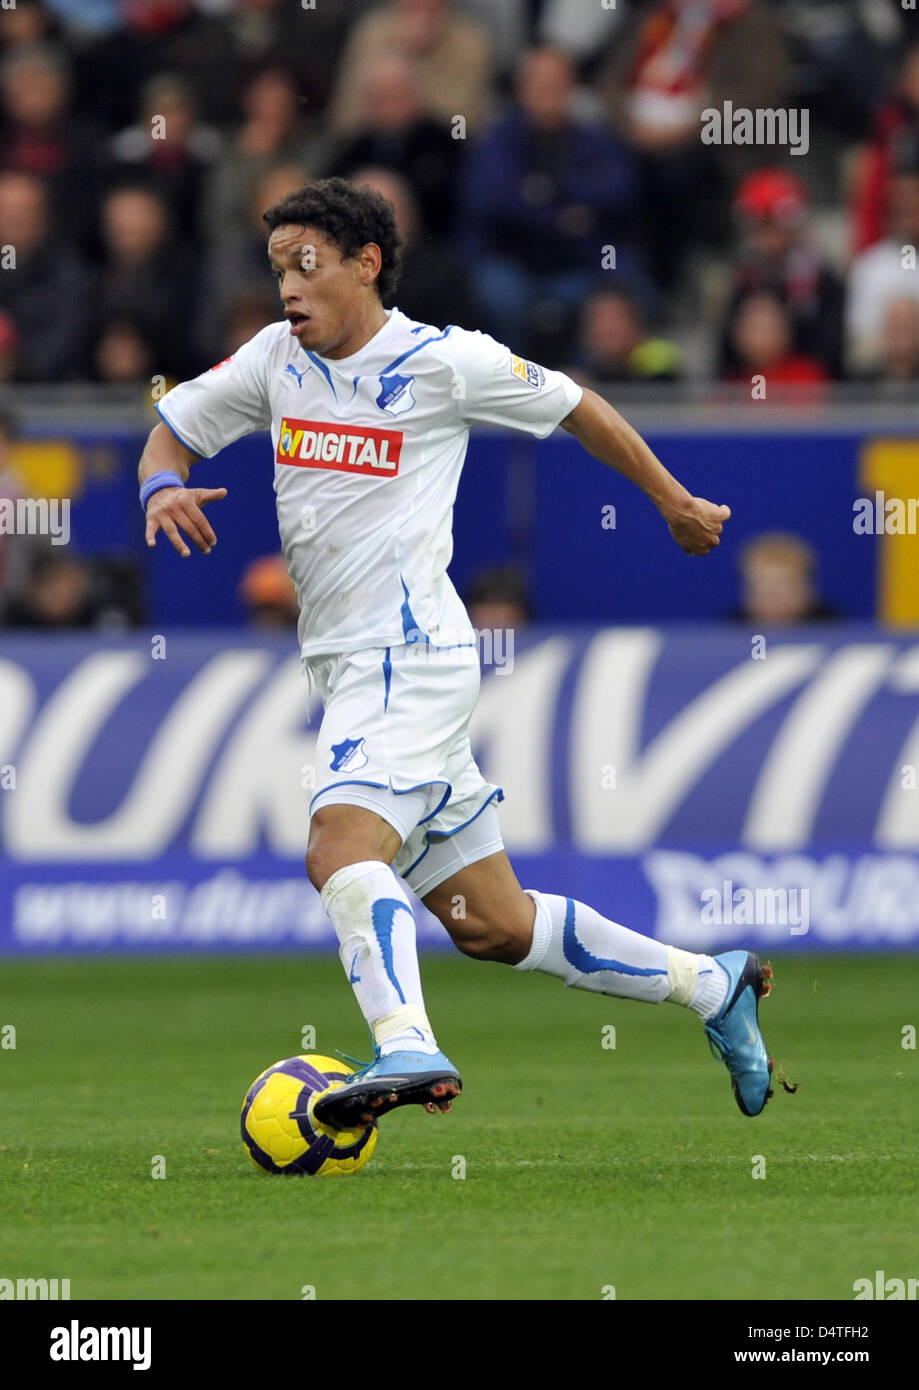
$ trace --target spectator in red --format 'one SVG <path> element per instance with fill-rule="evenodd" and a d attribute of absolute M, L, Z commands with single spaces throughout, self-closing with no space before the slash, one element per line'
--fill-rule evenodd
<path fill-rule="evenodd" d="M 721 376 L 729 376 L 740 367 L 730 330 L 745 297 L 767 293 L 778 298 L 788 311 L 794 352 L 799 356 L 814 359 L 823 365 L 824 374 L 837 379 L 843 375 L 843 319 L 845 295 L 842 280 L 813 247 L 808 236 L 809 204 L 807 189 L 795 175 L 776 169 L 763 169 L 744 179 L 735 197 L 734 210 L 742 238 L 739 260 L 735 268 L 721 344 Z"/>
<path fill-rule="evenodd" d="M 729 331 L 736 368 L 726 375 L 728 380 L 751 382 L 754 376 L 764 378 L 766 389 L 765 399 L 770 399 L 770 387 L 812 388 L 808 391 L 794 390 L 790 393 L 793 399 L 818 399 L 823 395 L 822 387 L 828 380 L 828 374 L 819 360 L 796 351 L 793 344 L 793 328 L 787 307 L 780 298 L 767 291 L 744 296 L 738 303 Z"/>
<path fill-rule="evenodd" d="M 914 149 L 919 142 L 919 41 L 906 49 L 895 89 L 890 99 L 878 110 L 872 142 L 861 154 L 853 174 L 851 211 L 853 230 L 853 250 L 857 255 L 886 237 L 889 225 L 890 184 L 905 148 Z"/>

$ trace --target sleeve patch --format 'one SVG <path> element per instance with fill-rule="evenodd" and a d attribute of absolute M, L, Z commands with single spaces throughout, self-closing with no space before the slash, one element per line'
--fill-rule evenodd
<path fill-rule="evenodd" d="M 545 381 L 545 374 L 541 367 L 518 356 L 512 354 L 512 373 L 534 389 L 541 389 Z"/>

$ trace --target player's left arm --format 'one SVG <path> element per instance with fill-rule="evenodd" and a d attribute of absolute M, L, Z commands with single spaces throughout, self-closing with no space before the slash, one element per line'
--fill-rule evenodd
<path fill-rule="evenodd" d="M 675 541 L 689 555 L 705 555 L 718 544 L 724 523 L 731 517 L 730 508 L 693 495 L 668 471 L 633 427 L 610 405 L 591 389 L 584 389 L 580 402 L 561 423 L 562 427 L 574 436 L 586 451 L 608 466 L 618 471 L 642 489 L 662 514 Z"/>

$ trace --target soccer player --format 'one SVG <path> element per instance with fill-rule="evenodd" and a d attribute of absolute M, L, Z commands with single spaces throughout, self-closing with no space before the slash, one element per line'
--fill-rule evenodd
<path fill-rule="evenodd" d="M 271 431 L 280 536 L 300 604 L 299 638 L 303 665 L 325 708 L 317 739 L 318 785 L 311 802 L 306 869 L 337 934 L 342 962 L 374 1041 L 374 1059 L 315 1106 L 318 1119 L 342 1127 L 365 1124 L 396 1106 L 412 1103 L 446 1110 L 463 1085 L 458 1071 L 439 1048 L 424 1005 L 407 883 L 444 926 L 459 950 L 475 959 L 504 962 L 520 972 L 543 971 L 577 988 L 650 1002 L 671 1001 L 697 1013 L 730 1075 L 735 1098 L 744 1115 L 758 1115 L 770 1096 L 771 1064 L 758 1025 L 758 1001 L 770 988 L 771 968 L 743 949 L 712 957 L 679 950 L 630 930 L 569 896 L 522 889 L 504 849 L 496 808 L 503 791 L 484 780 L 471 753 L 467 727 L 481 685 L 476 635 L 446 571 L 452 553 L 451 516 L 471 424 L 484 421 L 546 437 L 560 424 L 591 454 L 638 484 L 659 509 L 676 543 L 691 556 L 716 547 L 730 509 L 690 495 L 614 408 L 564 375 L 524 360 L 486 334 L 416 322 L 384 305 L 398 285 L 400 246 L 391 205 L 371 190 L 328 178 L 310 182 L 263 214 L 285 319 L 265 327 L 225 362 L 166 393 L 138 469 L 149 546 L 161 530 L 182 556 L 209 552 L 217 540 L 203 509 L 227 490 L 187 487 L 190 466 L 252 431 Z"/>

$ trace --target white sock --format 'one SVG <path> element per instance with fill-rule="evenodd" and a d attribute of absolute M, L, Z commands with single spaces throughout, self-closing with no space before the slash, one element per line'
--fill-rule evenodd
<path fill-rule="evenodd" d="M 523 971 L 539 970 L 564 980 L 567 985 L 592 991 L 654 1003 L 669 1001 L 689 1007 L 706 1019 L 722 1005 L 727 991 L 727 973 L 709 956 L 693 954 L 643 936 L 598 914 L 594 909 L 569 898 L 528 890 L 536 905 L 533 941 L 527 957 L 513 968 Z"/>
<path fill-rule="evenodd" d="M 341 942 L 339 954 L 359 1005 L 381 1053 L 405 1050 L 433 1053 L 439 1050 L 425 1012 L 416 947 L 415 919 L 408 899 L 391 867 L 381 861 L 365 861 L 343 867 L 330 876 L 319 895 Z"/>

